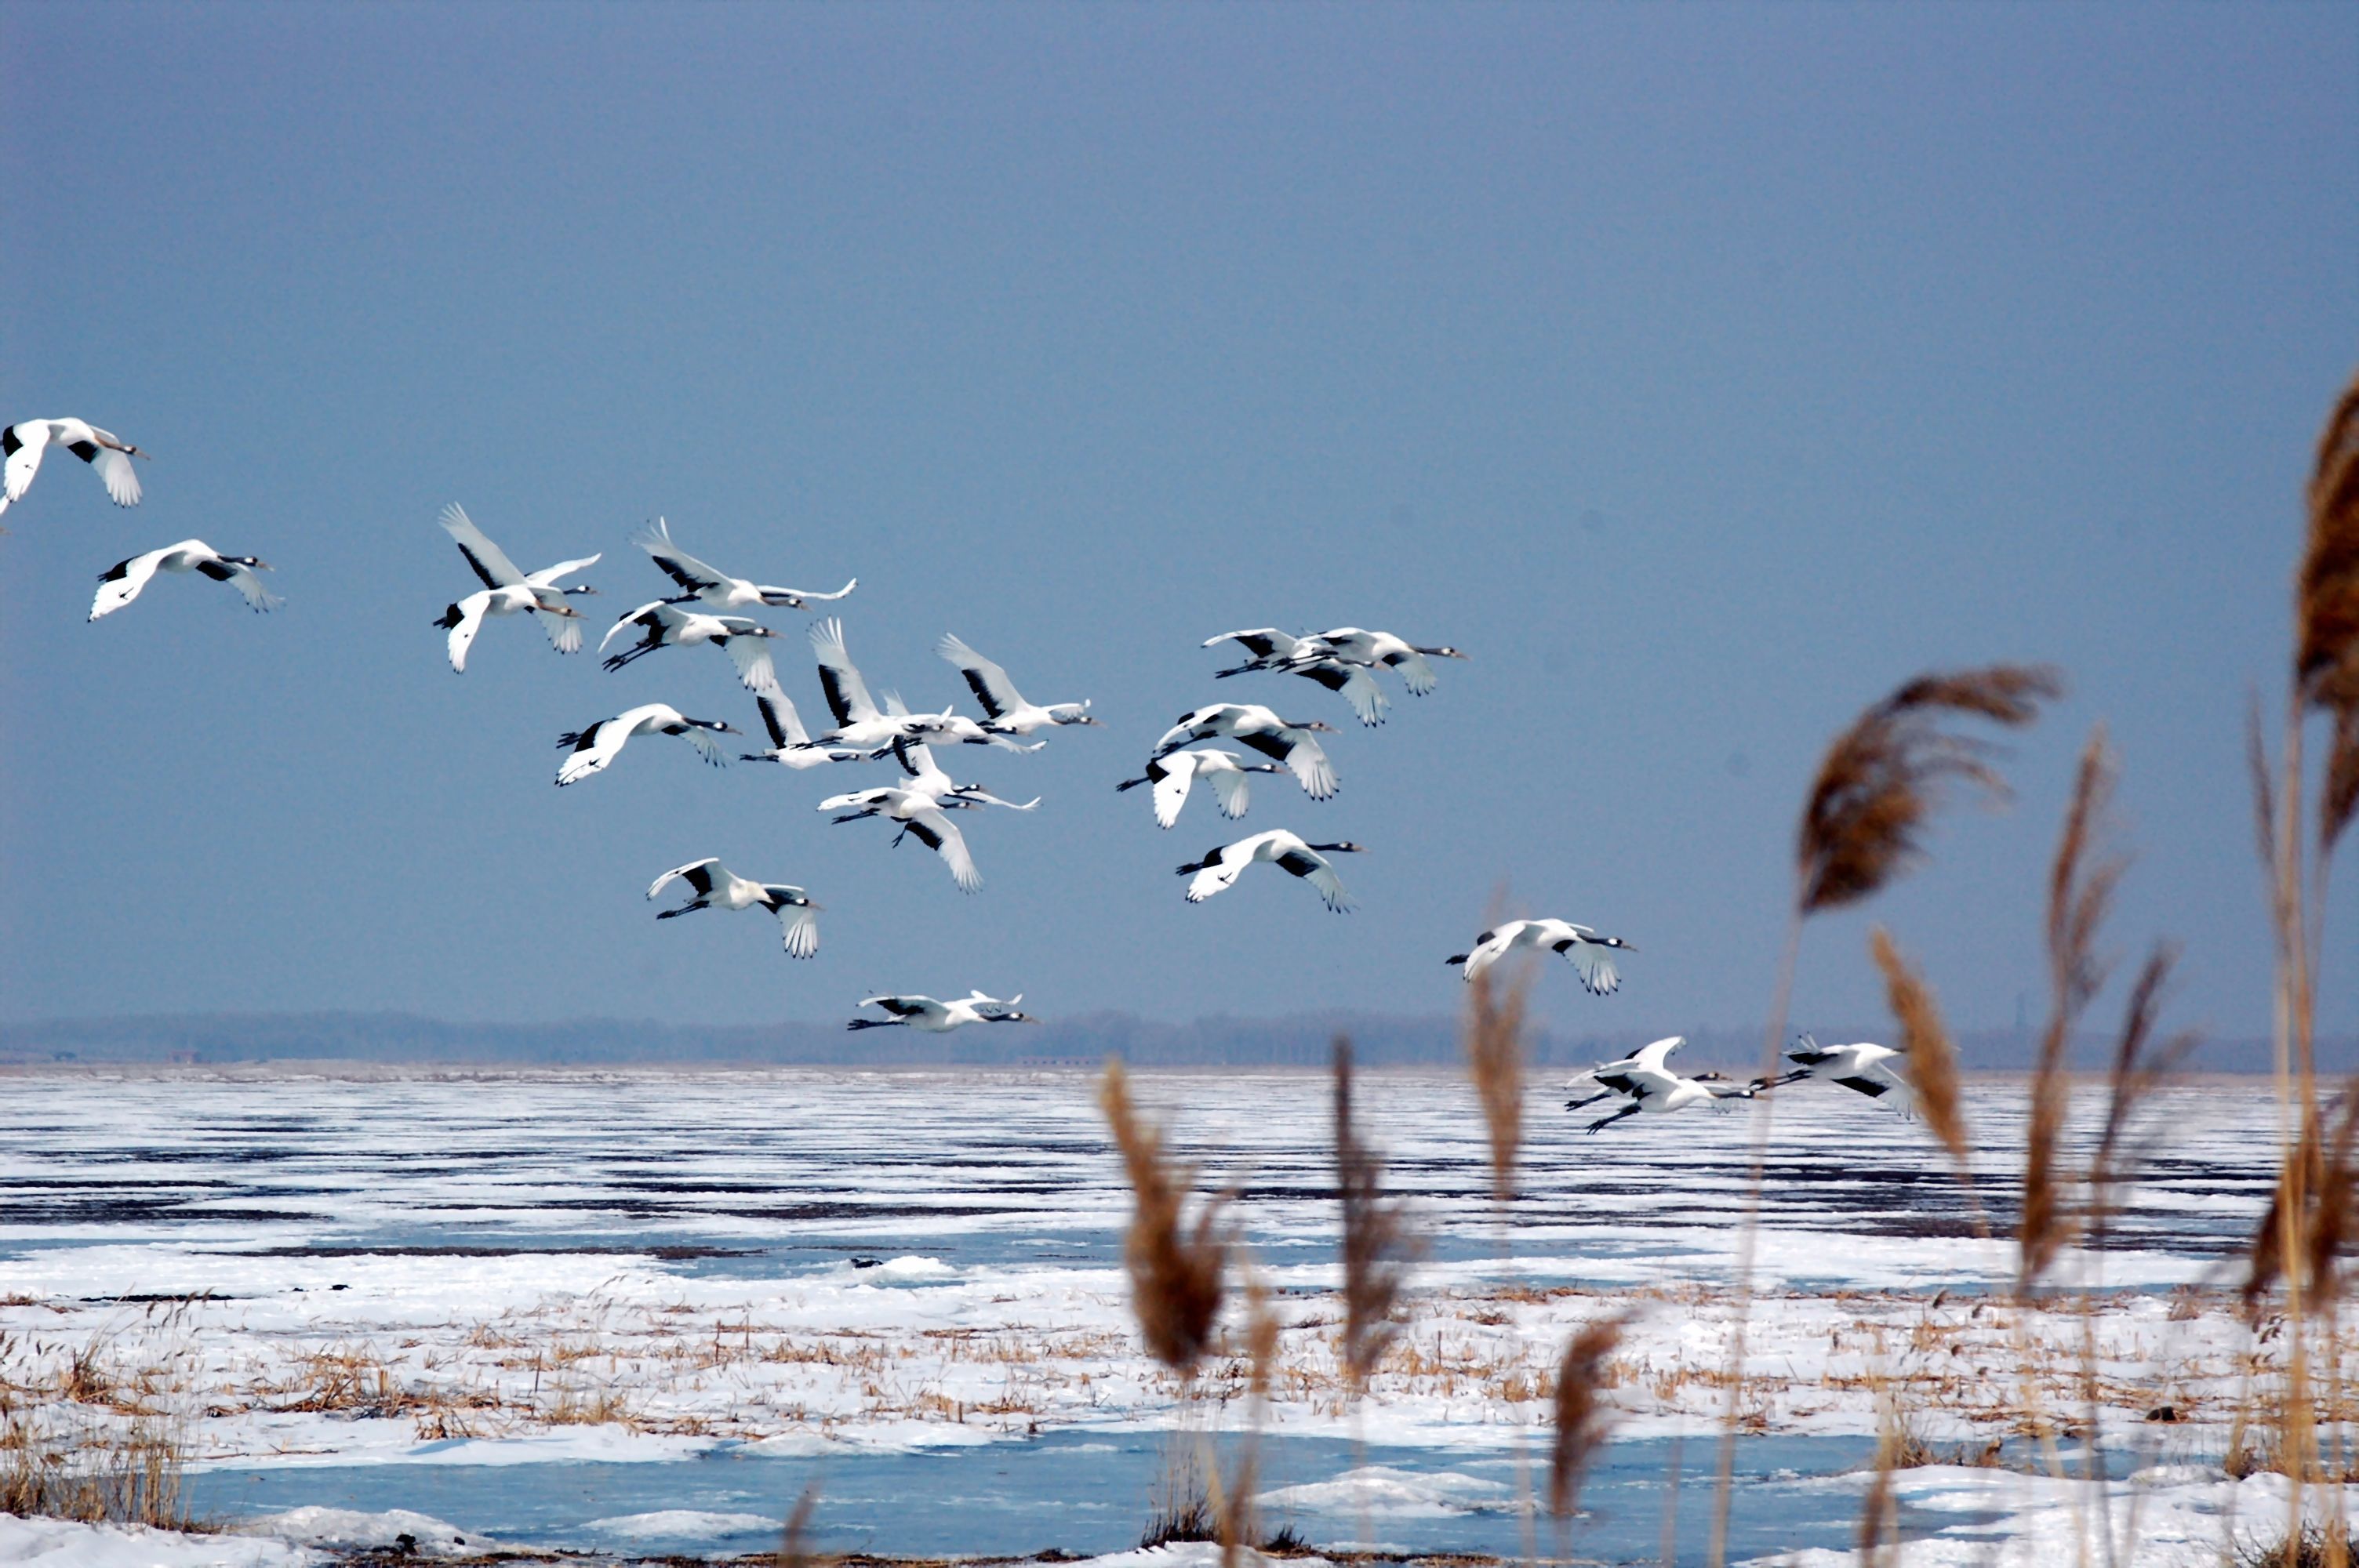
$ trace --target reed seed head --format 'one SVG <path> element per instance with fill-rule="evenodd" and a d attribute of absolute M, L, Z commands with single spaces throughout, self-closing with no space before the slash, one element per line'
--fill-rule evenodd
<path fill-rule="evenodd" d="M 1349 1038 L 1338 1035 L 1333 1044 L 1335 1146 L 1342 1218 L 1342 1255 L 1345 1314 L 1342 1357 L 1349 1388 L 1358 1393 L 1399 1334 L 1398 1312 L 1410 1260 L 1419 1253 L 1418 1242 L 1408 1231 L 1402 1206 L 1383 1195 L 1384 1159 L 1360 1138 L 1353 1115 L 1353 1060 Z"/>
<path fill-rule="evenodd" d="M 2097 937 L 2127 861 L 2112 845 L 2110 806 L 2117 771 L 2103 725 L 2094 728 L 2082 751 L 2050 875 L 2045 928 L 2051 984 L 2051 1008 L 2034 1069 L 2027 1132 L 2021 1219 L 2018 1229 L 2018 1293 L 2029 1294 L 2067 1238 L 2068 1224 L 2061 1206 L 2059 1149 L 2070 1103 L 2067 1048 L 2073 1026 L 2104 981 L 2111 962 L 2098 951 Z"/>
<path fill-rule="evenodd" d="M 2354 378 L 2335 405 L 2321 435 L 2315 466 L 2308 489 L 2305 549 L 2298 579 L 2295 692 L 2300 705 L 2330 713 L 2335 720 L 2321 800 L 2318 844 L 2323 859 L 2359 807 L 2359 378 Z"/>
<path fill-rule="evenodd" d="M 1990 765 L 1988 744 L 1941 729 L 1946 717 L 1973 716 L 2015 728 L 2036 719 L 2039 703 L 2061 692 L 2056 673 L 2041 666 L 1995 665 L 1985 668 L 1919 676 L 1864 711 L 1833 743 L 1823 759 L 1806 804 L 1799 835 L 1799 911 L 1803 915 L 1864 899 L 1921 857 L 1921 828 L 1947 786 L 1962 780 L 2003 799 L 2005 783 Z"/>
<path fill-rule="evenodd" d="M 1577 1509 L 1580 1488 L 1588 1465 L 1605 1441 L 1610 1415 L 1602 1397 L 1605 1369 L 1619 1341 L 1625 1321 L 1616 1314 L 1590 1322 L 1570 1339 L 1559 1364 L 1552 1403 L 1553 1427 L 1549 1479 L 1549 1507 L 1559 1519 L 1570 1518 Z"/>
<path fill-rule="evenodd" d="M 1135 1198 L 1134 1217 L 1125 1239 L 1125 1263 L 1131 1282 L 1133 1304 L 1148 1353 L 1186 1379 L 1208 1347 L 1222 1304 L 1228 1240 L 1219 1199 L 1200 1203 L 1192 1226 L 1183 1224 L 1183 1209 L 1192 1171 L 1172 1168 L 1163 1155 L 1163 1136 L 1133 1107 L 1121 1062 L 1110 1060 L 1102 1081 L 1100 1102 L 1121 1153 Z"/>
<path fill-rule="evenodd" d="M 1909 1058 L 1908 1076 L 1919 1110 L 1947 1150 L 1962 1177 L 1970 1178 L 1970 1146 L 1961 1108 L 1961 1091 L 1955 1048 L 1931 989 L 1908 962 L 1886 929 L 1878 925 L 1871 932 L 1871 953 L 1885 980 L 1889 1004 L 1900 1027 L 1902 1044 Z"/>
<path fill-rule="evenodd" d="M 1502 988 L 1497 979 L 1498 965 L 1476 976 L 1466 987 L 1469 994 L 1463 1040 L 1469 1072 L 1484 1116 L 1489 1140 L 1495 1199 L 1503 1206 L 1512 1199 L 1521 1130 L 1523 1031 L 1531 978 L 1528 966 L 1518 966 L 1514 978 Z"/>

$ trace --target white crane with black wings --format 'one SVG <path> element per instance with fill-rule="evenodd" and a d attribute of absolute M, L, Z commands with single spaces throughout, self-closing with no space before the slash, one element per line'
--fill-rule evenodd
<path fill-rule="evenodd" d="M 760 606 L 801 609 L 810 602 L 842 600 L 856 588 L 856 577 L 833 593 L 823 593 L 756 583 L 726 574 L 678 548 L 671 539 L 666 521 L 660 517 L 634 535 L 634 542 L 647 552 L 657 566 L 684 591 L 674 602 L 695 601 L 711 611 L 738 611 Z"/>

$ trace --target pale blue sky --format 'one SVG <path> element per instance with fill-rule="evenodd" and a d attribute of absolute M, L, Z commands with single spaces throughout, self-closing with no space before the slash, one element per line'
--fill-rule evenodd
<path fill-rule="evenodd" d="M 2233 1034 L 2266 1029 L 2266 955 L 2239 746 L 2247 688 L 2280 691 L 2299 488 L 2316 427 L 2359 352 L 2359 10 L 2347 6 L 42 6 L 0 5 L 0 127 L 19 172 L 0 200 L 0 418 L 82 414 L 154 450 L 144 506 L 117 513 L 79 466 L 53 460 L 0 541 L 0 957 L 6 1018 L 175 1009 L 400 1008 L 461 1019 L 832 1017 L 872 989 L 1024 990 L 1044 1013 L 1443 1010 L 1493 886 L 1639 943 L 1624 993 L 1601 1002 L 1550 975 L 1542 1009 L 1574 1029 L 1751 1019 L 1769 991 L 1799 797 L 1821 746 L 1863 704 L 1919 668 L 2014 657 L 2065 665 L 2073 697 L 2017 750 L 2017 806 L 1946 823 L 1931 867 L 1878 904 L 1968 1027 L 2040 1008 L 2038 892 L 2073 752 L 2101 717 L 2125 756 L 2124 819 L 2140 852 L 2114 934 L 2189 940 L 2180 1014 Z M 676 741 L 638 742 L 605 777 L 557 792 L 555 734 L 646 699 L 752 722 L 718 654 L 673 650 L 612 676 L 499 622 L 454 678 L 429 621 L 469 580 L 433 517 L 455 499 L 527 567 L 603 548 L 592 612 L 621 613 L 662 586 L 626 535 L 661 512 L 688 547 L 758 579 L 862 587 L 843 609 L 854 656 L 919 703 L 964 696 L 930 644 L 954 629 L 1045 701 L 1089 695 L 1111 729 L 1061 733 L 1037 757 L 964 753 L 957 770 L 1042 807 L 968 824 L 988 886 L 962 899 L 931 859 L 810 808 L 875 776 L 699 767 Z M 1343 792 L 1324 806 L 1266 784 L 1245 824 L 1369 844 L 1343 871 L 1363 908 L 1340 919 L 1266 869 L 1208 906 L 1185 907 L 1170 868 L 1234 833 L 1198 802 L 1168 835 L 1113 787 L 1180 710 L 1221 697 L 1346 719 L 1308 683 L 1214 682 L 1201 638 L 1237 626 L 1354 623 L 1471 650 L 1384 730 L 1333 738 Z M 820 957 L 791 964 L 763 919 L 656 922 L 639 894 L 663 868 L 709 852 L 826 903 Z M 190 579 L 86 627 L 92 578 L 116 558 L 190 535 L 273 561 L 288 610 L 264 621 Z M 1805 949 L 1797 1021 L 1880 1018 L 1859 916 L 1817 922 Z M 2351 875 L 2342 879 L 2323 1009 L 2331 1028 L 2359 1027 Z M 791 694 L 815 711 L 799 613 L 777 611 Z"/>

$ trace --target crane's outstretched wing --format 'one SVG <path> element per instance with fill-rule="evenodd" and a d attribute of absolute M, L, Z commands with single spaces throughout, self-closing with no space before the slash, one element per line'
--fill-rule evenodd
<path fill-rule="evenodd" d="M 693 595 L 726 585 L 732 579 L 704 562 L 679 549 L 671 540 L 665 518 L 659 517 L 635 535 L 633 541 L 648 553 L 658 567 L 684 590 Z"/>
<path fill-rule="evenodd" d="M 813 623 L 809 634 L 818 661 L 820 680 L 831 712 L 839 728 L 882 717 L 857 668 L 849 659 L 840 619 L 831 617 Z"/>
<path fill-rule="evenodd" d="M 674 880 L 685 880 L 700 898 L 710 896 L 715 884 L 714 869 L 720 865 L 717 857 L 707 857 L 665 871 L 649 887 L 645 897 L 652 901 Z"/>
<path fill-rule="evenodd" d="M 238 590 L 252 610 L 257 612 L 266 612 L 283 606 L 284 600 L 268 589 L 255 569 L 243 565 L 216 559 L 198 563 L 194 569 L 210 579 L 228 583 Z"/>
<path fill-rule="evenodd" d="M 955 635 L 945 634 L 937 644 L 938 654 L 960 670 L 990 719 L 996 720 L 1025 705 L 1025 700 L 1014 686 L 1003 667 L 978 654 Z"/>
<path fill-rule="evenodd" d="M 1619 976 L 1613 948 L 1577 935 L 1555 945 L 1556 948 L 1575 969 L 1584 988 L 1595 996 L 1610 995 L 1618 989 Z"/>
<path fill-rule="evenodd" d="M 121 450 L 91 443 L 73 443 L 68 449 L 92 465 L 103 483 L 112 501 L 120 507 L 136 505 L 141 498 L 141 487 L 130 455 Z"/>
<path fill-rule="evenodd" d="M 960 890 L 970 894 L 979 890 L 983 881 L 960 830 L 940 808 L 932 807 L 916 813 L 907 820 L 907 830 L 940 856 Z"/>
<path fill-rule="evenodd" d="M 481 628 L 493 590 L 486 588 L 462 599 L 451 607 L 457 617 L 450 627 L 447 642 L 447 652 L 454 673 L 463 673 L 469 651 Z"/>
<path fill-rule="evenodd" d="M 601 721 L 586 730 L 560 737 L 560 745 L 571 748 L 557 774 L 556 783 L 562 788 L 604 770 L 625 747 L 631 734 L 631 726 L 619 717 Z"/>
<path fill-rule="evenodd" d="M 768 637 L 750 633 L 739 633 L 731 634 L 723 645 L 745 689 L 758 694 L 766 689 L 776 689 L 778 686 Z"/>
<path fill-rule="evenodd" d="M 799 903 L 780 902 L 775 908 L 782 926 L 782 946 L 790 957 L 808 959 L 816 954 L 819 945 L 817 909 L 807 902 Z M 798 888 L 766 887 L 766 891 L 773 893 L 787 892 L 801 898 L 803 890 Z"/>
<path fill-rule="evenodd" d="M 1290 850 L 1277 857 L 1277 865 L 1308 882 L 1319 892 L 1329 910 L 1340 913 L 1348 911 L 1353 903 L 1331 864 L 1316 853 Z"/>
<path fill-rule="evenodd" d="M 1293 672 L 1343 696 L 1363 725 L 1372 727 L 1383 724 L 1390 702 L 1366 665 L 1327 659 L 1293 666 Z"/>
<path fill-rule="evenodd" d="M 92 622 L 126 605 L 136 599 L 153 578 L 162 558 L 181 546 L 175 545 L 130 557 L 112 567 L 100 579 L 101 586 L 95 594 L 88 618 Z"/>
<path fill-rule="evenodd" d="M 0 465 L 0 510 L 22 498 L 36 474 L 51 434 L 47 420 L 35 420 L 0 431 L 0 449 L 5 449 L 5 465 Z"/>
<path fill-rule="evenodd" d="M 527 584 L 525 576 L 495 543 L 488 539 L 456 503 L 446 506 L 439 518 L 441 525 L 449 533 L 473 570 L 487 589 Z"/>

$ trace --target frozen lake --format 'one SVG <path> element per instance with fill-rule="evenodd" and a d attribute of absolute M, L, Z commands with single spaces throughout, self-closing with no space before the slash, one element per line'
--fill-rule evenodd
<path fill-rule="evenodd" d="M 0 1375 L 31 1389 L 62 1347 L 94 1346 L 192 1438 L 200 1507 L 237 1516 L 303 1505 L 416 1509 L 503 1540 L 602 1550 L 756 1551 L 806 1483 L 819 1482 L 821 1545 L 894 1553 L 1114 1550 L 1136 1542 L 1176 1410 L 1171 1384 L 1136 1352 L 1118 1263 L 1128 1204 L 1085 1074 L 788 1071 L 328 1075 L 196 1070 L 11 1074 L 0 1137 Z M 1312 1075 L 1234 1072 L 1136 1075 L 1135 1089 L 1233 1205 L 1252 1263 L 1281 1291 L 1300 1379 L 1274 1404 L 1261 1474 L 1271 1512 L 1313 1540 L 1424 1550 L 1520 1551 L 1515 1449 L 1543 1412 L 1518 1387 L 1549 1364 L 1566 1326 L 1609 1302 L 1636 1301 L 1623 1434 L 1591 1487 L 1581 1550 L 1615 1562 L 1658 1550 L 1672 1453 L 1685 1449 L 1682 1518 L 1705 1505 L 1719 1396 L 1690 1379 L 1725 1350 L 1728 1283 L 1759 1107 L 1635 1119 L 1593 1139 L 1536 1083 L 1504 1263 L 1479 1115 L 1461 1079 L 1446 1073 L 1364 1074 L 1359 1112 L 1428 1243 L 1408 1346 L 1353 1422 L 1326 1385 L 1334 1227 L 1327 1082 Z M 1739 1555 L 1852 1541 L 1857 1490 L 1837 1475 L 1866 1453 L 1875 1411 L 1832 1374 L 1908 1336 L 1984 1334 L 1975 1300 L 2012 1277 L 2006 1231 L 2020 1152 L 2021 1086 L 1971 1084 L 1980 1157 L 1972 1197 L 1920 1129 L 1841 1090 L 1788 1091 L 1773 1108 L 1752 1343 L 1775 1377 L 1742 1461 Z M 2267 1196 L 2276 1108 L 2258 1083 L 2173 1091 L 2155 1109 L 2169 1132 L 2108 1253 L 2065 1268 L 2137 1292 L 2109 1308 L 2107 1352 L 2126 1366 L 2228 1354 L 2223 1323 L 2172 1320 L 2158 1292 L 2218 1277 Z M 1982 1514 L 1947 1502 L 1915 1528 L 1958 1528 Z M 2174 1396 L 2201 1412 L 2201 1379 Z"/>

